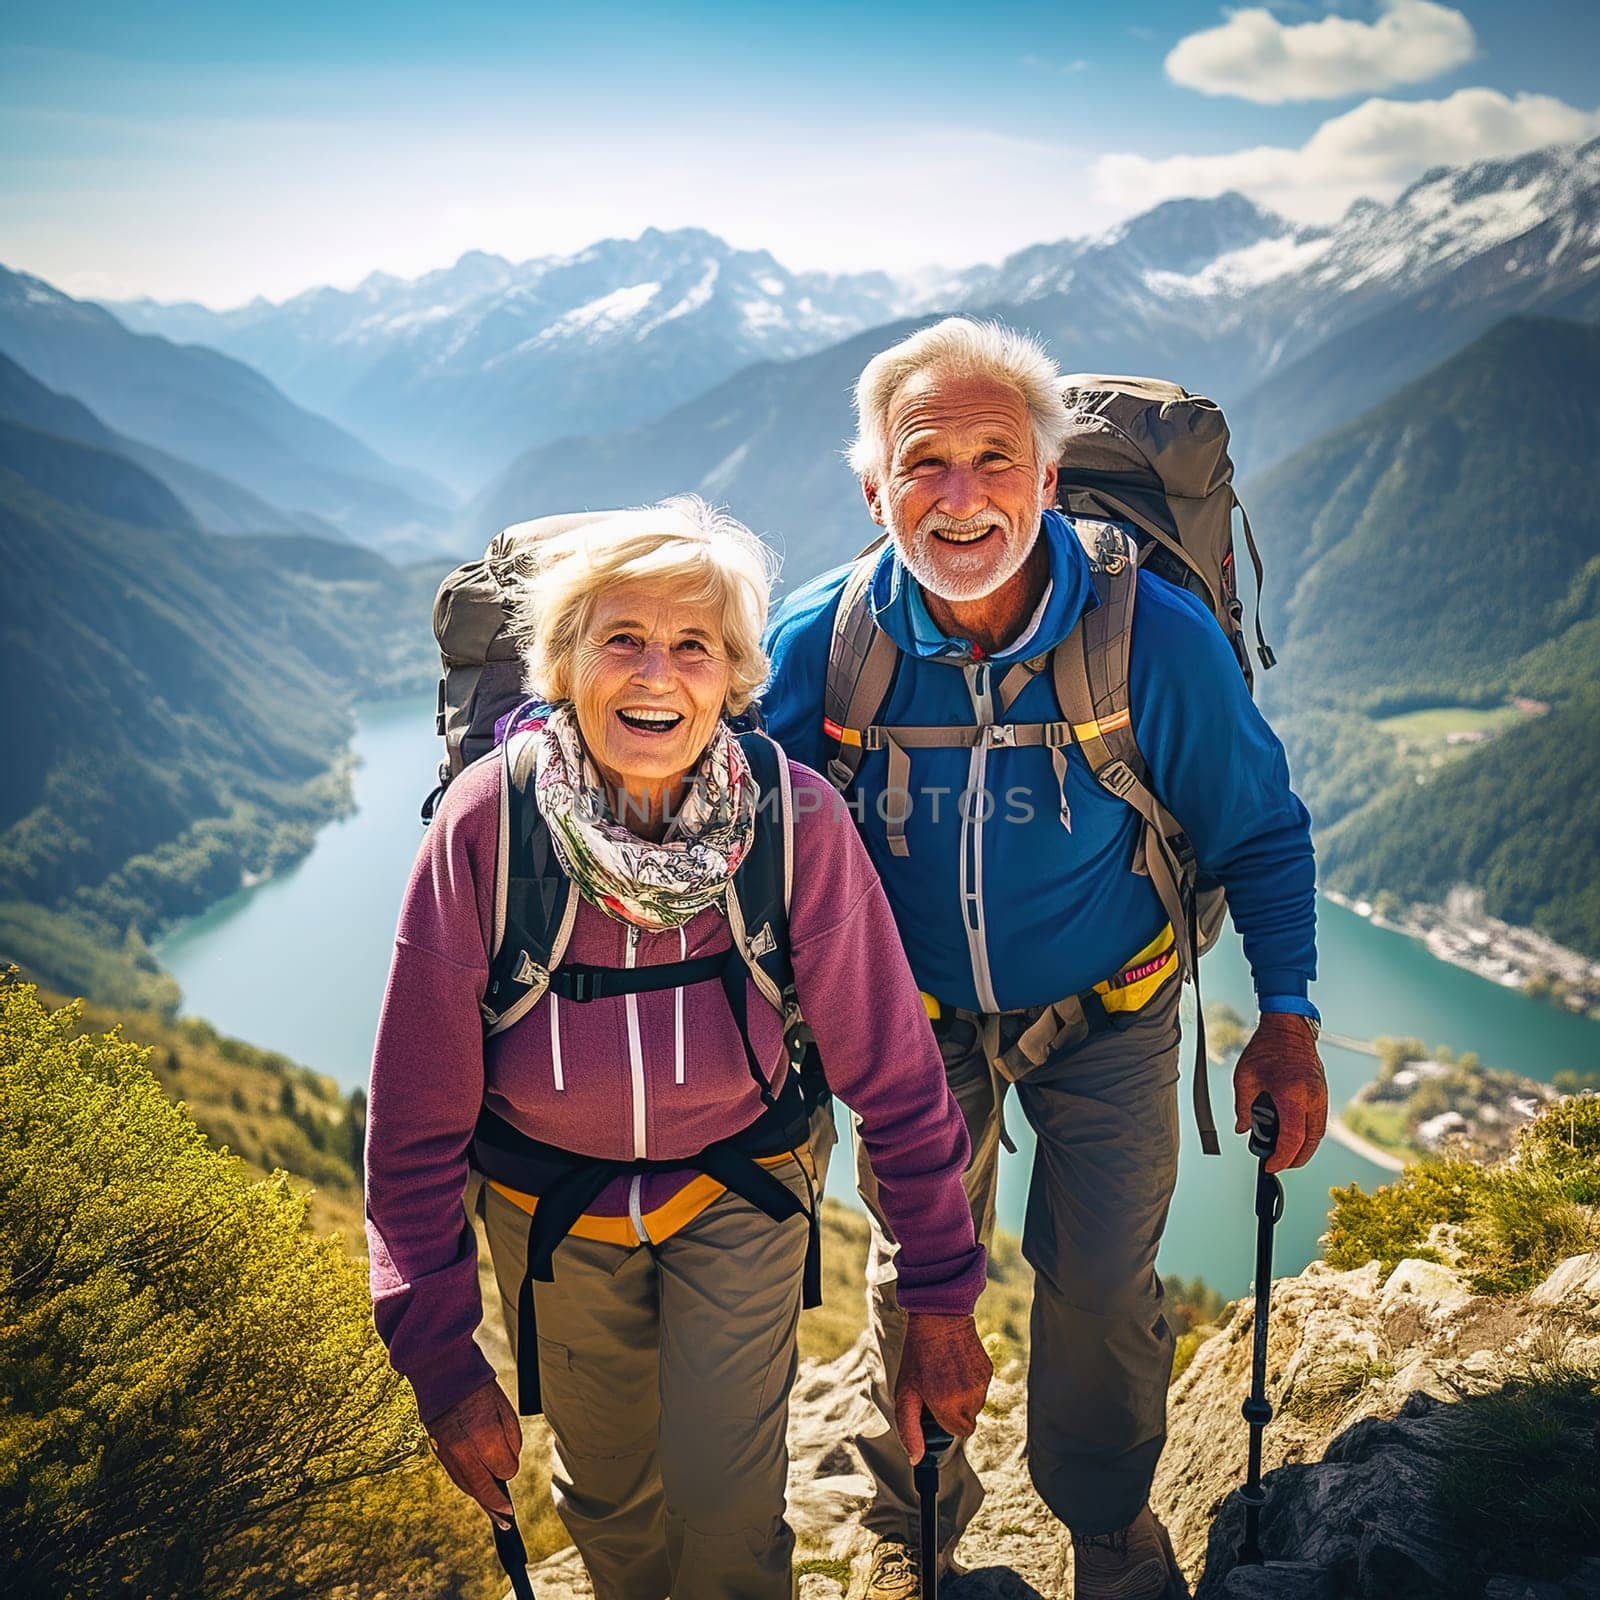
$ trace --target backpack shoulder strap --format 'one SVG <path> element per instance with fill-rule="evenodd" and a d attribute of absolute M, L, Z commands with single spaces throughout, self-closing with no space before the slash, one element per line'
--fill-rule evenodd
<path fill-rule="evenodd" d="M 755 780 L 757 791 L 755 838 L 729 885 L 726 906 L 733 941 L 749 970 L 750 979 L 781 1015 L 792 1001 L 793 979 L 790 961 L 789 916 L 793 878 L 793 807 L 788 763 L 780 748 L 766 733 L 751 731 L 738 736 Z"/>
<path fill-rule="evenodd" d="M 1187 946 L 1188 908 L 1195 860 L 1186 835 L 1150 788 L 1149 773 L 1133 731 L 1129 694 L 1131 639 L 1139 570 L 1132 542 L 1117 533 L 1119 548 L 1113 548 L 1099 531 L 1113 526 L 1080 519 L 1080 535 L 1086 538 L 1099 605 L 1087 613 L 1074 633 L 1052 653 L 1052 678 L 1062 713 L 1072 729 L 1072 738 L 1098 784 L 1139 812 L 1147 827 L 1143 864 L 1172 923 L 1186 966 L 1193 969 Z"/>
<path fill-rule="evenodd" d="M 875 722 L 890 690 L 898 662 L 898 647 L 877 624 L 871 606 L 871 585 L 883 542 L 880 538 L 861 553 L 851 570 L 836 603 L 824 691 L 824 732 L 829 744 L 825 775 L 842 793 L 854 781 L 864 755 L 861 730 Z"/>
<path fill-rule="evenodd" d="M 1079 519 L 1079 531 L 1088 551 L 1099 605 L 1085 616 L 1074 633 L 1052 653 L 1052 677 L 1063 717 L 1072 725 L 1072 736 L 1098 784 L 1136 810 L 1144 822 L 1134 870 L 1146 873 L 1171 924 L 1183 971 L 1195 981 L 1198 1012 L 1198 946 L 1195 853 L 1185 831 L 1154 793 L 1132 726 L 1129 686 L 1132 629 L 1139 571 L 1134 544 L 1111 525 Z M 1197 1058 L 1193 1086 L 1194 1108 L 1204 1151 L 1217 1154 L 1218 1142 L 1210 1106 L 1202 1017 L 1197 1026 Z M 1120 549 L 1104 536 L 1107 529 L 1116 534 Z"/>
<path fill-rule="evenodd" d="M 502 1032 L 524 1016 L 543 996 L 570 940 L 578 898 L 556 855 L 547 827 L 532 796 L 532 739 L 529 733 L 508 734 L 499 760 L 502 775 L 496 855 L 494 913 L 489 979 L 481 1006 L 487 1036 Z"/>
<path fill-rule="evenodd" d="M 789 921 L 794 869 L 793 802 L 788 761 L 780 747 L 765 733 L 753 731 L 738 735 L 757 785 L 756 831 L 751 850 L 730 881 L 725 900 L 732 944 L 743 960 L 742 969 L 730 961 L 722 974 L 729 1004 L 744 1040 L 751 1069 L 767 1105 L 774 1104 L 771 1088 L 749 1045 L 745 973 L 781 1017 L 790 1066 L 798 1073 L 807 1110 L 826 1102 L 828 1093 L 821 1066 L 799 1010 L 793 978 Z"/>

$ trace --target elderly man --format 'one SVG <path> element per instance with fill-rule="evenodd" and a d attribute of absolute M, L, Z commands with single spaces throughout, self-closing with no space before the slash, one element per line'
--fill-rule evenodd
<path fill-rule="evenodd" d="M 763 706 L 770 730 L 793 756 L 847 786 L 928 1008 L 974 1151 L 965 1180 L 980 1238 L 993 1232 L 1003 1093 L 1012 1081 L 1037 1141 L 1022 1247 L 1035 1272 L 1028 1415 L 1030 1473 L 1042 1497 L 1072 1533 L 1077 1600 L 1156 1600 L 1189 1593 L 1147 1499 L 1165 1435 L 1165 1396 L 1174 1347 L 1154 1266 L 1178 1167 L 1178 979 L 1190 929 L 1175 928 L 1148 868 L 1141 815 L 1096 779 L 1081 750 L 1040 736 L 1045 727 L 1084 729 L 1040 663 L 1081 636 L 1103 573 L 1070 520 L 1052 508 L 1068 419 L 1056 369 L 1035 342 L 998 326 L 955 317 L 914 334 L 869 362 L 857 387 L 858 434 L 850 454 L 871 516 L 890 535 L 874 566 L 854 569 L 856 627 L 836 626 L 852 568 L 827 574 L 791 596 L 768 635 L 774 677 Z M 1236 1132 L 1259 1093 L 1271 1094 L 1282 1124 L 1275 1169 L 1307 1162 L 1325 1129 L 1326 1099 L 1308 984 L 1315 974 L 1313 862 L 1307 813 L 1290 788 L 1282 747 L 1254 706 L 1230 643 L 1203 602 L 1146 571 L 1136 573 L 1126 676 L 1128 711 L 1150 790 L 1181 824 L 1204 876 L 1222 884 L 1252 967 L 1262 1018 L 1235 1071 Z M 877 1486 L 865 1523 L 879 1535 L 866 1594 L 874 1600 L 913 1600 L 918 1594 L 911 1467 L 895 1436 L 892 1397 L 905 1322 L 895 1298 L 895 1244 L 858 1139 L 859 1187 L 874 1224 L 869 1296 L 879 1355 L 872 1391 L 880 1422 L 856 1440 Z M 863 661 L 876 630 L 894 642 L 873 738 L 845 727 L 836 687 L 841 657 Z M 983 1495 L 969 1464 L 954 1452 L 945 1465 L 941 1546 L 946 1562 Z"/>

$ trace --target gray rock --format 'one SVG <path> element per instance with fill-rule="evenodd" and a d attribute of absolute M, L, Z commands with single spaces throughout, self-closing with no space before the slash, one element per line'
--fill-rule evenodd
<path fill-rule="evenodd" d="M 1538 1580 L 1479 1571 L 1435 1506 L 1440 1473 L 1458 1449 L 1459 1406 L 1528 1374 L 1544 1349 L 1599 1355 L 1585 1340 L 1600 1271 L 1599 1255 L 1564 1262 L 1531 1296 L 1488 1298 L 1466 1293 L 1448 1270 L 1433 1267 L 1384 1283 L 1376 1264 L 1344 1273 L 1320 1263 L 1275 1284 L 1268 1342 L 1268 1393 L 1278 1410 L 1263 1441 L 1268 1501 L 1261 1524 L 1262 1567 L 1237 1565 L 1245 1512 L 1236 1492 L 1243 1478 L 1248 1431 L 1238 1409 L 1248 1389 L 1254 1314 L 1249 1302 L 1232 1307 L 1170 1393 L 1168 1443 L 1151 1497 L 1199 1600 L 1450 1600 L 1482 1594 L 1485 1600 L 1600 1600 L 1600 1552 L 1567 1578 Z M 957 1554 L 971 1571 L 943 1585 L 945 1600 L 1069 1600 L 1069 1541 L 1033 1491 L 1026 1465 L 1024 1372 L 1012 1365 L 995 1383 L 969 1452 L 989 1494 Z M 848 1564 L 852 1594 L 863 1584 L 874 1540 L 860 1526 L 870 1487 L 849 1439 L 864 1424 L 865 1343 L 831 1363 L 803 1367 L 791 1403 L 789 1513 L 800 1559 Z M 540 1565 L 534 1577 L 541 1600 L 591 1600 L 576 1554 L 568 1550 Z M 841 1585 L 830 1572 L 803 1576 L 800 1600 L 844 1600 Z"/>

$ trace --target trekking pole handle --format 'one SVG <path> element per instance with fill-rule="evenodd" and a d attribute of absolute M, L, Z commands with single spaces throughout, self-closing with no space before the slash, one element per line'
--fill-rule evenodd
<path fill-rule="evenodd" d="M 929 1461 L 937 1468 L 954 1443 L 953 1437 L 934 1417 L 930 1410 L 924 1406 L 921 1415 L 921 1425 L 924 1443 L 924 1460 Z"/>
<path fill-rule="evenodd" d="M 1252 1155 L 1258 1158 L 1266 1158 L 1273 1154 L 1276 1148 L 1279 1135 L 1279 1120 L 1275 1104 L 1269 1094 L 1263 1092 L 1257 1096 L 1251 1107 L 1251 1126 L 1248 1147 Z"/>

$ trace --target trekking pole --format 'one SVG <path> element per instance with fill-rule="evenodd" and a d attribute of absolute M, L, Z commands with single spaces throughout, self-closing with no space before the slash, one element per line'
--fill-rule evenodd
<path fill-rule="evenodd" d="M 939 1478 L 944 1457 L 953 1445 L 953 1438 L 935 1419 L 930 1411 L 924 1408 L 921 1419 L 924 1447 L 923 1456 L 913 1469 L 914 1485 L 918 1496 L 920 1512 L 920 1540 L 921 1600 L 937 1600 L 939 1544 L 938 1523 Z"/>
<path fill-rule="evenodd" d="M 1240 1492 L 1246 1508 L 1245 1534 L 1237 1557 L 1240 1565 L 1262 1564 L 1259 1542 L 1260 1513 L 1267 1499 L 1261 1482 L 1263 1432 L 1274 1411 L 1266 1396 L 1267 1341 L 1272 1269 L 1273 1228 L 1283 1214 L 1284 1192 L 1279 1177 L 1266 1171 L 1266 1160 L 1275 1152 L 1279 1131 L 1278 1115 L 1271 1097 L 1263 1092 L 1251 1107 L 1251 1129 L 1248 1148 L 1258 1160 L 1255 1200 L 1257 1224 L 1255 1279 L 1255 1312 L 1250 1393 L 1241 1410 L 1250 1428 L 1246 1487 Z"/>
<path fill-rule="evenodd" d="M 536 1600 L 528 1570 L 528 1560 L 524 1542 L 513 1511 L 504 1528 L 492 1513 L 490 1519 L 496 1551 L 501 1564 L 510 1580 L 515 1600 Z M 496 1485 L 510 1499 L 508 1484 L 495 1478 Z"/>

